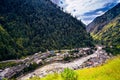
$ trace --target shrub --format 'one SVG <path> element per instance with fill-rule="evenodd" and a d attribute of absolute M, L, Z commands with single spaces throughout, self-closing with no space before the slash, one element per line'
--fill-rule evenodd
<path fill-rule="evenodd" d="M 64 70 L 61 74 L 62 79 L 65 80 L 78 80 L 78 76 L 77 73 L 73 72 L 75 71 L 67 68 L 65 69 Z"/>

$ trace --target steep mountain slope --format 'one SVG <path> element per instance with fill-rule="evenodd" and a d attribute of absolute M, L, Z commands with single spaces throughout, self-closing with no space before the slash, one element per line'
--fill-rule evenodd
<path fill-rule="evenodd" d="M 95 39 L 102 40 L 106 42 L 110 42 L 109 43 L 108 45 L 117 44 L 115 45 L 119 44 L 120 46 L 120 15 L 118 16 L 109 23 L 103 27 L 103 29 L 96 34 L 94 36 Z M 111 43 L 111 41 L 112 41 L 112 42 Z"/>
<path fill-rule="evenodd" d="M 114 54 L 119 53 L 120 49 L 120 3 L 113 8 L 107 12 L 103 15 L 99 17 L 98 17 L 91 23 L 87 26 L 88 33 L 89 32 L 90 32 L 92 36 L 96 41 L 101 43 L 109 47 L 111 46 L 111 49 L 108 48 L 107 50 Z"/>
<path fill-rule="evenodd" d="M 100 16 L 93 20 L 94 21 L 90 23 L 87 27 L 87 31 L 94 34 L 98 33 L 101 29 L 102 31 L 102 28 L 106 25 L 117 16 L 120 14 L 120 3 L 114 7 L 110 10 L 106 12 L 106 13 L 101 16 Z"/>
<path fill-rule="evenodd" d="M 71 48 L 87 46 L 91 46 L 92 44 L 92 40 L 90 36 L 86 33 L 85 28 L 85 27 L 82 22 L 78 21 L 74 18 L 72 17 L 68 14 L 64 13 L 51 2 L 48 0 L 0 0 L 0 18 L 1 30 L 0 31 L 3 32 L 2 30 L 4 30 L 8 37 L 6 38 L 3 34 L 1 35 L 0 33 L 0 42 L 2 45 L 2 47 L 0 47 L 0 56 L 3 58 L 0 58 L 0 60 L 15 58 L 19 58 L 19 57 L 34 53 L 35 52 L 41 51 L 45 51 L 47 48 L 48 50 L 55 49 L 60 49 Z M 9 55 L 13 55 L 11 54 L 15 53 L 16 57 L 10 57 Z M 4 45 L 7 49 L 6 50 L 2 49 L 3 47 Z M 5 54 L 6 56 L 5 58 L 2 54 Z M 4 38 L 5 40 L 5 42 L 1 39 Z"/>
<path fill-rule="evenodd" d="M 8 59 L 10 58 L 9 57 L 14 57 L 17 55 L 15 55 L 16 51 L 16 45 L 13 40 L 7 32 L 3 29 L 1 25 L 0 26 L 0 60 L 5 59 L 3 58 Z M 6 55 L 10 56 L 8 57 L 6 56 Z M 11 53 L 11 54 L 10 55 L 10 53 Z"/>
<path fill-rule="evenodd" d="M 109 23 L 103 27 L 103 29 L 97 33 L 98 34 L 93 35 L 93 38 L 98 41 L 103 43 L 105 45 L 109 46 L 113 46 L 113 49 L 109 49 L 110 52 L 115 53 L 113 54 L 119 53 L 120 49 L 120 15 L 118 16 Z"/>

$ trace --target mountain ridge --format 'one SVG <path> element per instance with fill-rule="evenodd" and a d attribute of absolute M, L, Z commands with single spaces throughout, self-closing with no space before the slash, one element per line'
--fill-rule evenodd
<path fill-rule="evenodd" d="M 99 17 L 96 18 L 93 22 L 89 24 L 87 29 L 88 31 L 96 42 L 97 43 L 104 45 L 107 47 L 106 50 L 111 53 L 115 54 L 119 54 L 120 48 L 120 44 L 119 46 L 120 42 L 120 3 L 114 7 L 104 14 Z"/>
<path fill-rule="evenodd" d="M 95 34 L 101 30 L 102 30 L 103 26 L 105 26 L 107 24 L 118 15 L 119 15 L 120 11 L 120 6 L 119 8 L 120 4 L 119 2 L 118 4 L 106 12 L 102 15 L 97 17 L 89 24 L 88 24 L 86 28 L 87 32 L 89 32 Z"/>

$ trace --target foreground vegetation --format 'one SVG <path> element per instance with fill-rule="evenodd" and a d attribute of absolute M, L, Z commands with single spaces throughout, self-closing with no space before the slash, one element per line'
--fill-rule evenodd
<path fill-rule="evenodd" d="M 56 74 L 52 74 L 40 79 L 39 77 L 35 77 L 30 79 L 31 80 L 119 80 L 120 78 L 120 74 L 119 76 L 120 72 L 120 63 L 119 65 L 120 61 L 120 56 L 116 57 L 114 59 L 110 60 L 105 64 L 104 65 L 93 68 L 86 69 L 73 71 L 74 70 L 66 69 L 60 74 L 54 73 Z"/>

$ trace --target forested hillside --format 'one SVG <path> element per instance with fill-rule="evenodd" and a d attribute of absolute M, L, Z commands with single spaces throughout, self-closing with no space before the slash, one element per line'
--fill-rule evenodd
<path fill-rule="evenodd" d="M 15 53 L 16 54 L 17 54 L 16 49 L 16 45 L 14 41 L 6 31 L 5 28 L 4 30 L 0 24 L 0 60 L 3 60 L 5 57 L 5 59 L 9 59 L 10 56 L 11 57 L 16 57 Z M 10 53 L 11 53 L 11 54 L 10 55 Z M 6 55 L 7 55 L 7 56 L 6 57 Z M 9 57 L 8 57 L 8 56 L 9 56 Z"/>
<path fill-rule="evenodd" d="M 109 10 L 104 14 L 99 17 L 98 17 L 91 23 L 87 26 L 87 31 L 91 33 L 92 37 L 98 42 L 103 45 L 106 45 L 108 47 L 107 50 L 114 54 L 119 53 L 120 51 L 120 3 L 116 5 L 116 6 Z"/>
<path fill-rule="evenodd" d="M 113 47 L 109 50 L 111 51 L 112 49 L 112 53 L 116 53 L 114 54 L 119 53 L 120 49 L 120 15 L 118 16 L 114 19 L 108 24 L 104 26 L 104 27 L 101 31 L 94 35 L 93 36 L 94 39 L 101 42 L 101 43 L 105 45 Z"/>
<path fill-rule="evenodd" d="M 39 51 L 46 51 L 46 49 L 50 50 L 59 49 L 64 49 L 68 48 L 69 49 L 79 47 L 91 46 L 92 44 L 92 40 L 90 36 L 86 33 L 84 24 L 80 21 L 79 21 L 74 18 L 69 14 L 62 12 L 58 7 L 48 0 L 0 0 L 0 44 L 0 60 L 11 59 L 15 58 L 19 58 L 23 56 L 29 55 Z"/>

